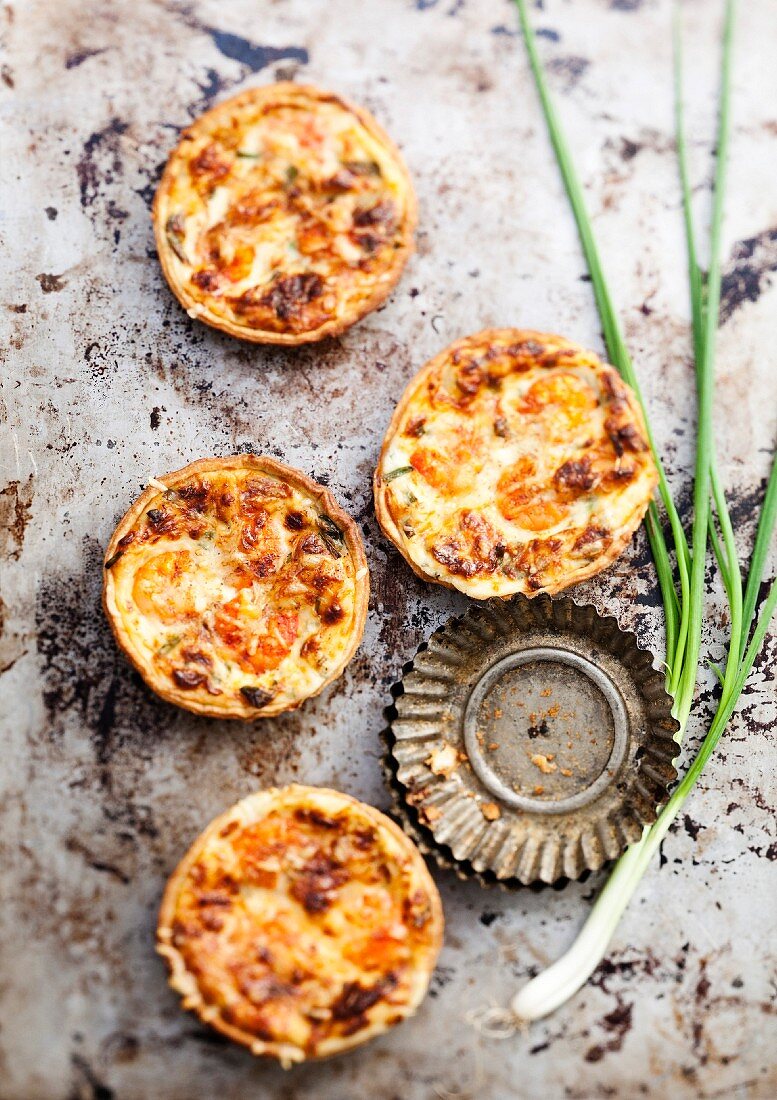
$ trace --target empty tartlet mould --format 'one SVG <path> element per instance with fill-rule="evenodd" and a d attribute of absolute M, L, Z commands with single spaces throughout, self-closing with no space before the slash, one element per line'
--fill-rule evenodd
<path fill-rule="evenodd" d="M 570 598 L 540 597 L 479 605 L 448 621 L 422 645 L 394 688 L 384 736 L 384 768 L 398 819 L 425 852 L 463 877 L 474 877 L 485 885 L 558 885 L 583 877 L 619 856 L 654 821 L 676 775 L 672 761 L 678 750 L 674 737 L 679 727 L 671 712 L 672 702 L 652 652 L 640 647 L 634 634 L 621 629 L 616 620 Z"/>

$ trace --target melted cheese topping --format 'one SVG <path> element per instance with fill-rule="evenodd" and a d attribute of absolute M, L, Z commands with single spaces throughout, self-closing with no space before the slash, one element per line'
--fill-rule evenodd
<path fill-rule="evenodd" d="M 354 322 L 388 293 L 410 247 L 413 200 L 405 168 L 371 119 L 360 116 L 335 97 L 307 88 L 280 85 L 244 94 L 209 112 L 190 127 L 167 165 L 155 213 L 158 242 L 165 254 L 166 270 L 176 292 L 182 291 L 193 315 L 224 320 L 247 331 L 295 334 L 311 333 L 325 325 Z"/>
<path fill-rule="evenodd" d="M 211 712 L 285 710 L 318 691 L 340 665 L 353 645 L 357 621 L 357 586 L 366 582 L 366 569 L 349 551 L 339 519 L 323 513 L 317 500 L 283 480 L 250 468 L 203 471 L 151 496 L 143 512 L 118 543 L 116 552 L 106 565 L 113 586 L 115 610 L 137 666 L 152 673 L 151 686 L 166 685 L 182 706 L 195 703 Z"/>
<path fill-rule="evenodd" d="M 658 478 L 634 395 L 613 369 L 592 354 L 559 337 L 497 329 L 458 341 L 424 368 L 407 389 L 386 436 L 375 480 L 377 511 L 383 529 L 418 573 L 479 598 L 558 591 L 605 568 L 621 552 L 646 510 Z"/>
<path fill-rule="evenodd" d="M 170 881 L 160 918 L 159 947 L 172 963 L 172 983 L 201 1015 L 253 1047 L 256 1053 L 274 1053 L 287 1063 L 329 1054 L 367 1039 L 411 1014 L 424 995 L 439 947 L 441 924 L 439 896 L 418 852 L 389 820 L 377 811 L 335 791 L 296 786 L 257 793 L 239 804 L 209 826 Z"/>

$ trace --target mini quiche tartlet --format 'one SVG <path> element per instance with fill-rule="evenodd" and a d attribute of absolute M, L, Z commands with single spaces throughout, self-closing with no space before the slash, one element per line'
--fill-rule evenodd
<path fill-rule="evenodd" d="M 157 935 L 158 950 L 169 964 L 171 985 L 203 1021 L 257 1054 L 278 1058 L 284 1066 L 337 1054 L 376 1036 L 414 1013 L 425 994 L 442 941 L 443 920 L 440 896 L 417 848 L 387 816 L 349 796 L 330 789 L 294 785 L 254 793 L 214 820 L 195 842 L 168 882 L 160 911 Z"/>
<path fill-rule="evenodd" d="M 557 592 L 603 571 L 622 553 L 646 511 L 658 479 L 638 401 L 614 369 L 592 353 L 558 336 L 511 329 L 494 329 L 460 339 L 428 363 L 409 384 L 390 422 L 374 479 L 377 516 L 383 530 L 419 577 L 457 589 L 476 599 Z"/>
<path fill-rule="evenodd" d="M 408 171 L 392 141 L 366 110 L 312 86 L 281 83 L 249 90 L 213 108 L 187 128 L 167 164 L 154 201 L 154 226 L 160 262 L 173 292 L 190 315 L 241 339 L 268 344 L 302 344 L 340 333 L 382 303 L 396 283 L 412 250 L 417 206 Z"/>
<path fill-rule="evenodd" d="M 267 457 L 243 456 L 203 459 L 150 484 L 117 526 L 105 555 L 103 604 L 118 643 L 151 688 L 168 701 L 199 714 L 225 718 L 254 719 L 295 708 L 341 674 L 361 640 L 367 611 L 369 576 L 359 531 L 327 490 L 304 475 Z"/>

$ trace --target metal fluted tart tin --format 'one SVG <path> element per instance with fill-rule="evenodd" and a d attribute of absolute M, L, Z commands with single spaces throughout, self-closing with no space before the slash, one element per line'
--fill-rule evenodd
<path fill-rule="evenodd" d="M 441 627 L 418 651 L 394 690 L 385 737 L 385 771 L 403 827 L 443 866 L 452 866 L 462 876 L 506 885 L 559 884 L 598 869 L 640 838 L 644 826 L 652 823 L 676 773 L 672 761 L 677 751 L 672 703 L 651 652 L 640 647 L 634 634 L 620 629 L 616 620 L 570 598 L 540 597 L 479 605 Z"/>

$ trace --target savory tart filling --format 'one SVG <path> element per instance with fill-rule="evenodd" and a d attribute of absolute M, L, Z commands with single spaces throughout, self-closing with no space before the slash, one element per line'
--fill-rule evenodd
<path fill-rule="evenodd" d="M 270 459 L 247 456 L 202 460 L 151 484 L 118 525 L 105 556 L 104 605 L 119 643 L 150 686 L 166 699 L 198 713 L 222 717 L 254 718 L 294 708 L 339 675 L 356 649 L 363 631 L 369 588 L 368 570 L 358 530 L 328 492 L 300 473 Z"/>
<path fill-rule="evenodd" d="M 394 414 L 384 442 L 374 480 L 377 516 L 384 531 L 419 576 L 460 590 L 475 598 L 557 592 L 602 571 L 622 552 L 645 513 L 658 479 L 637 398 L 614 370 L 595 355 L 558 336 L 506 329 L 487 331 L 459 340 L 426 365 L 409 385 Z"/>
<path fill-rule="evenodd" d="M 344 330 L 382 302 L 395 284 L 413 246 L 415 201 L 407 170 L 389 138 L 366 111 L 312 87 L 283 83 L 249 90 L 206 113 L 185 131 L 166 168 L 155 200 L 154 225 L 160 259 L 171 288 L 191 315 L 242 338 L 267 343 L 302 343 Z"/>
<path fill-rule="evenodd" d="M 259 792 L 241 801 L 209 825 L 174 872 L 165 891 L 158 925 L 158 949 L 170 965 L 172 986 L 183 996 L 184 1007 L 194 1009 L 204 1021 L 260 1054 L 278 1057 L 285 1065 L 340 1052 L 388 1029 L 415 1011 L 426 991 L 442 939 L 442 912 L 438 892 L 417 849 L 392 821 L 376 810 L 342 793 L 322 788 L 295 786 Z"/>

